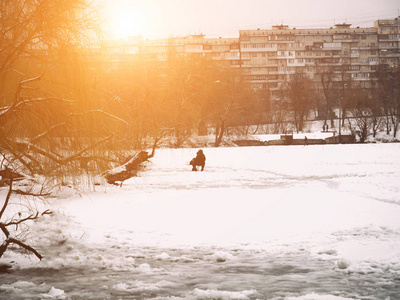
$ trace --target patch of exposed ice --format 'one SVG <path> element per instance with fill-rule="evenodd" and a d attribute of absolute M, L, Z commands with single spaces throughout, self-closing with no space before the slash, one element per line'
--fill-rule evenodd
<path fill-rule="evenodd" d="M 132 281 L 125 283 L 119 283 L 115 284 L 112 288 L 115 290 L 122 292 L 155 292 L 160 290 L 161 289 L 169 287 L 173 285 L 172 283 L 163 280 L 155 283 L 145 283 L 141 281 L 137 280 L 133 281 Z"/>
<path fill-rule="evenodd" d="M 162 260 L 169 259 L 170 257 L 170 255 L 168 253 L 164 252 L 162 253 L 161 253 L 155 256 L 156 259 Z"/>
<path fill-rule="evenodd" d="M 314 293 L 310 293 L 312 294 L 309 294 L 297 297 L 288 297 L 284 299 L 286 300 L 355 300 L 352 298 L 347 298 L 331 295 L 323 295 Z"/>
<path fill-rule="evenodd" d="M 36 286 L 34 283 L 26 281 L 18 281 L 12 284 L 4 284 L 0 285 L 0 291 L 7 293 L 18 293 L 21 291 L 19 290 L 26 289 L 36 287 Z"/>
<path fill-rule="evenodd" d="M 42 294 L 41 297 L 45 299 L 65 299 L 66 297 L 65 292 L 63 290 L 52 287 L 48 293 L 46 294 Z"/>
<path fill-rule="evenodd" d="M 248 295 L 249 296 L 256 293 L 256 291 L 254 290 L 248 290 L 237 292 L 227 291 L 223 291 L 211 289 L 205 290 L 197 289 L 197 288 L 191 293 L 199 300 L 215 299 L 224 300 L 242 300 L 249 299 Z"/>
<path fill-rule="evenodd" d="M 235 258 L 231 253 L 224 251 L 218 251 L 213 254 L 206 257 L 206 260 L 210 260 L 214 262 L 224 262 L 229 261 L 235 259 Z"/>

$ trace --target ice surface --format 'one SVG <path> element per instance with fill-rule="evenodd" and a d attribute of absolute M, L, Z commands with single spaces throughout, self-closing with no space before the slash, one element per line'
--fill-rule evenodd
<path fill-rule="evenodd" d="M 192 172 L 188 163 L 198 149 L 159 149 L 148 164 L 146 172 L 140 177 L 130 179 L 121 187 L 107 186 L 94 192 L 78 195 L 73 191 L 66 191 L 50 204 L 55 215 L 45 217 L 31 226 L 32 233 L 29 241 L 46 257 L 40 262 L 33 257 L 27 259 L 12 251 L 6 253 L 4 260 L 14 266 L 12 274 L 1 274 L 0 297 L 4 295 L 13 299 L 25 299 L 20 294 L 37 300 L 43 295 L 68 299 L 281 299 L 291 300 L 397 299 L 400 288 L 400 144 L 351 145 L 282 146 L 203 149 L 208 160 L 204 172 Z"/>

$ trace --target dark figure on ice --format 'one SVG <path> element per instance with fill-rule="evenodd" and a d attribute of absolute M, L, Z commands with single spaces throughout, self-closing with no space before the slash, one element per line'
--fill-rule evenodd
<path fill-rule="evenodd" d="M 190 165 L 192 165 L 192 171 L 197 171 L 196 165 L 201 167 L 201 171 L 205 170 L 204 169 L 206 158 L 202 150 L 200 150 L 197 152 L 197 156 L 190 161 Z"/>

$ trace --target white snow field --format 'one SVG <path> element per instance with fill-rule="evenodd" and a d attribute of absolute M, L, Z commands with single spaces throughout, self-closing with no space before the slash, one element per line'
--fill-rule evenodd
<path fill-rule="evenodd" d="M 207 160 L 204 172 L 192 172 L 188 163 L 199 149 L 160 149 L 147 165 L 147 170 L 139 177 L 128 180 L 121 186 L 96 187 L 96 192 L 84 193 L 68 190 L 49 204 L 54 213 L 32 224 L 28 242 L 39 250 L 45 257 L 41 262 L 35 256 L 22 256 L 12 251 L 6 252 L 1 261 L 14 265 L 9 274 L 0 274 L 0 299 L 7 299 L 283 299 L 287 300 L 400 299 L 400 143 L 387 144 L 203 148 Z"/>

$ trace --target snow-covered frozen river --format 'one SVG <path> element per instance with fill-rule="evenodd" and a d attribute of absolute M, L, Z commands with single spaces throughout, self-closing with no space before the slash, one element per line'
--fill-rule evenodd
<path fill-rule="evenodd" d="M 267 299 L 306 300 L 377 299 L 392 300 L 400 298 L 400 144 L 284 146 L 203 149 L 207 159 L 205 172 L 191 172 L 188 163 L 198 149 L 159 149 L 141 177 L 130 179 L 121 187 L 97 187 L 98 191 L 84 194 L 66 192 L 51 203 L 54 215 L 45 217 L 33 225 L 30 243 L 36 246 L 45 257 L 40 263 L 35 257 L 23 258 L 9 251 L 3 258 L 6 262 L 13 261 L 14 269 L 10 274 L 0 274 L 0 299 Z"/>

